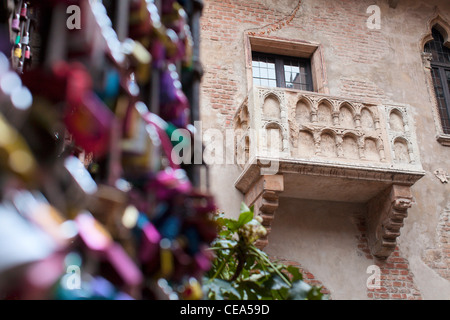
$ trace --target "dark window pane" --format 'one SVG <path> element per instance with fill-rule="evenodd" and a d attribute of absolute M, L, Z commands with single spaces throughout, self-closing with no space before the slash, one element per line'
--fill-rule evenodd
<path fill-rule="evenodd" d="M 435 92 L 443 130 L 445 134 L 450 134 L 450 56 L 450 48 L 447 48 L 444 44 L 444 38 L 440 32 L 434 27 L 432 31 L 433 40 L 429 42 L 425 45 L 425 51 L 432 54 L 432 74 Z"/>
<path fill-rule="evenodd" d="M 431 53 L 432 53 L 432 61 L 435 62 L 446 63 L 450 63 L 450 48 L 447 48 L 444 44 L 444 39 L 440 32 L 437 29 L 433 28 L 432 30 L 433 40 L 429 42 L 425 45 L 425 51 Z"/>
<path fill-rule="evenodd" d="M 446 89 L 443 82 L 442 83 L 440 68 L 436 67 L 433 67 L 432 72 L 433 79 L 435 92 L 443 129 L 444 133 L 450 134 L 450 121 L 449 102 L 450 92 L 446 92 Z M 447 88 L 450 88 L 450 68 L 444 72 L 446 78 L 445 80 L 448 84 Z"/>

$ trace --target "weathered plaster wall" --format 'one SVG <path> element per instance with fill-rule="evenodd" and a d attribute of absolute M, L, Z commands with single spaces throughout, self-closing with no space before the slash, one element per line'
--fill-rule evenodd
<path fill-rule="evenodd" d="M 363 212 L 364 207 L 357 204 L 301 200 L 281 198 L 280 203 L 269 239 L 269 245 L 266 249 L 267 254 L 279 257 L 288 257 L 292 260 L 299 261 L 309 270 L 314 273 L 315 277 L 327 286 L 333 299 L 357 299 L 366 297 L 367 268 L 371 263 L 357 249 L 358 242 L 355 237 L 359 232 L 356 225 L 353 221 L 354 216 Z"/>
<path fill-rule="evenodd" d="M 428 21 L 434 17 L 437 7 L 442 17 L 450 24 L 450 2 L 446 0 L 400 0 L 396 9 L 390 8 L 386 0 L 304 0 L 301 8 L 291 24 L 271 33 L 270 36 L 314 42 L 322 45 L 330 95 L 406 104 L 410 105 L 415 123 L 422 164 L 426 174 L 413 188 L 414 203 L 398 240 L 398 255 L 408 262 L 408 272 L 413 276 L 412 281 L 423 299 L 450 299 L 450 248 L 448 212 L 450 208 L 450 184 L 444 184 L 432 174 L 438 167 L 450 172 L 450 147 L 444 147 L 436 141 L 435 119 L 421 56 L 421 40 L 429 31 Z M 359 255 L 353 238 L 359 233 L 349 213 L 359 208 L 349 204 L 317 206 L 305 206 L 304 213 L 294 210 L 295 203 L 282 198 L 267 249 L 269 253 L 283 254 L 285 259 L 296 260 L 313 273 L 329 288 L 334 299 L 364 299 L 368 297 L 364 285 L 367 278 L 366 267 L 374 262 Z M 202 21 L 202 59 L 205 69 L 202 88 L 202 113 L 203 127 L 225 129 L 231 127 L 231 118 L 248 93 L 245 65 L 244 31 L 264 26 L 284 18 L 296 7 L 298 1 L 207 0 Z M 236 217 L 242 197 L 233 187 L 241 169 L 234 165 L 212 165 L 211 169 L 212 189 L 222 210 Z M 369 30 L 365 24 L 369 16 L 365 10 L 374 3 L 381 7 L 381 30 Z M 339 209 L 334 212 L 329 211 L 335 207 Z"/>

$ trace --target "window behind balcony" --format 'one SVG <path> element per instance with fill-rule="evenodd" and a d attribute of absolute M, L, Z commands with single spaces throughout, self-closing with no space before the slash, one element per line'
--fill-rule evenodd
<path fill-rule="evenodd" d="M 294 89 L 308 91 L 313 91 L 313 85 L 311 69 L 311 63 L 309 59 L 262 53 L 254 52 L 252 54 L 252 62 L 253 84 L 256 86 L 277 87 Z"/>
<path fill-rule="evenodd" d="M 425 45 L 425 51 L 432 53 L 432 60 L 431 64 L 432 68 L 432 74 L 436 96 L 438 104 L 441 120 L 444 133 L 450 134 L 450 48 L 444 47 L 444 39 L 440 32 L 436 29 L 434 27 L 432 31 L 433 39 Z"/>

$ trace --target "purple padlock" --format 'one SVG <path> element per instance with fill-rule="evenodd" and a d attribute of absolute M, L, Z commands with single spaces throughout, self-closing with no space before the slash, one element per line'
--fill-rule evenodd
<path fill-rule="evenodd" d="M 167 69 L 162 73 L 161 80 L 161 91 L 160 95 L 161 111 L 161 116 L 164 120 L 172 123 L 179 128 L 184 128 L 187 126 L 189 118 L 189 102 L 182 90 L 182 85 L 178 78 L 178 74 L 176 73 L 176 69 L 174 65 L 169 65 Z"/>
<path fill-rule="evenodd" d="M 159 69 L 163 68 L 165 62 L 166 50 L 162 42 L 158 39 L 154 39 L 152 43 L 150 48 L 150 52 L 152 56 L 152 65 L 155 69 Z"/>
<path fill-rule="evenodd" d="M 20 30 L 20 15 L 18 14 L 16 14 L 13 19 L 11 25 L 11 29 L 15 32 L 19 32 Z"/>

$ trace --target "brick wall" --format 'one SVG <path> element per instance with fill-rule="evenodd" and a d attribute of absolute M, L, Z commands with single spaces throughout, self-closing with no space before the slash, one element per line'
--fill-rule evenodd
<path fill-rule="evenodd" d="M 364 255 L 367 259 L 372 261 L 374 265 L 378 266 L 381 270 L 380 289 L 367 289 L 367 296 L 369 299 L 380 300 L 422 300 L 422 297 L 414 282 L 414 276 L 410 270 L 408 260 L 401 256 L 398 246 L 388 259 L 384 260 L 375 259 L 370 252 L 367 239 L 365 220 L 364 216 L 356 216 L 356 223 L 360 234 L 356 236 L 358 251 L 360 255 Z"/>
<path fill-rule="evenodd" d="M 298 268 L 300 272 L 303 276 L 303 281 L 308 284 L 315 287 L 321 288 L 321 293 L 328 296 L 329 300 L 332 300 L 332 298 L 330 290 L 323 284 L 321 280 L 317 279 L 316 276 L 307 269 L 302 266 L 299 262 L 291 260 L 281 258 L 271 257 L 272 261 L 277 261 L 287 266 L 293 266 Z"/>
<path fill-rule="evenodd" d="M 226 124 L 230 127 L 232 118 L 240 102 L 236 98 L 239 92 L 246 93 L 246 89 L 242 89 L 246 86 L 245 78 L 236 73 L 233 64 L 238 60 L 244 61 L 244 55 L 238 55 L 233 51 L 233 47 L 237 44 L 243 46 L 243 42 L 238 42 L 243 39 L 243 32 L 250 29 L 272 23 L 281 19 L 295 7 L 297 3 L 292 3 L 291 7 L 277 6 L 267 7 L 264 2 L 258 1 L 210 0 L 206 1 L 201 23 L 202 37 L 202 41 L 212 45 L 220 43 L 222 53 L 220 61 L 212 61 L 206 56 L 203 57 L 205 73 L 202 83 L 202 94 L 208 97 L 210 103 L 209 107 L 219 114 Z"/>
<path fill-rule="evenodd" d="M 214 0 L 209 0 L 205 2 L 205 7 L 201 22 L 202 39 L 206 47 L 215 47 L 220 48 L 220 61 L 203 55 L 205 71 L 205 76 L 202 83 L 202 94 L 209 98 L 209 108 L 219 115 L 227 125 L 231 125 L 231 120 L 234 113 L 246 92 L 246 80 L 244 76 L 236 70 L 236 63 L 241 63 L 244 70 L 244 54 L 237 47 L 243 47 L 243 34 L 250 32 L 265 32 L 265 36 L 270 32 L 270 36 L 286 37 L 286 29 L 292 34 L 303 34 L 308 36 L 297 36 L 297 40 L 304 40 L 313 41 L 324 44 L 327 52 L 327 57 L 342 64 L 351 64 L 358 68 L 370 65 L 375 65 L 389 54 L 389 45 L 381 34 L 379 30 L 369 30 L 366 23 L 369 16 L 366 11 L 372 1 L 364 1 L 342 0 L 337 3 L 326 0 L 326 4 L 319 1 L 302 1 L 300 8 L 296 13 L 293 20 L 288 23 L 287 20 L 298 5 L 298 1 L 290 1 L 285 5 L 272 1 Z M 345 78 L 339 80 L 333 94 L 340 94 L 349 97 L 373 99 L 382 97 L 385 93 L 373 83 L 368 82 L 364 79 L 351 79 Z M 280 30 L 272 31 L 274 26 L 278 26 Z M 236 102 L 238 96 L 241 100 Z"/>
<path fill-rule="evenodd" d="M 231 78 L 231 72 L 229 67 L 219 64 L 205 66 L 205 74 L 203 78 L 203 94 L 209 97 L 210 101 L 210 106 L 213 110 L 218 111 L 222 115 L 227 126 L 231 125 L 231 121 L 237 106 L 237 103 L 234 97 L 236 93 L 238 85 L 236 80 Z"/>
<path fill-rule="evenodd" d="M 375 84 L 367 80 L 347 78 L 341 78 L 340 81 L 341 82 L 340 89 L 342 96 L 357 99 L 361 99 L 367 102 L 374 102 L 378 101 L 385 96 L 385 92 Z"/>
<path fill-rule="evenodd" d="M 303 20 L 302 28 L 314 34 L 320 34 L 323 39 L 330 42 L 333 55 L 340 63 L 367 64 L 373 65 L 381 60 L 388 52 L 389 47 L 385 38 L 381 36 L 380 30 L 372 30 L 367 28 L 367 21 L 370 15 L 366 13 L 368 7 L 374 4 L 374 1 L 365 1 L 342 0 L 338 1 L 327 1 L 325 5 L 319 2 L 313 6 L 311 13 L 305 14 L 300 14 L 299 20 Z"/>

